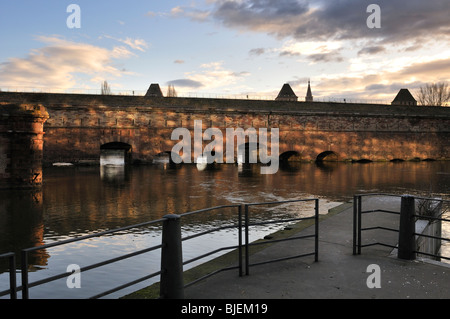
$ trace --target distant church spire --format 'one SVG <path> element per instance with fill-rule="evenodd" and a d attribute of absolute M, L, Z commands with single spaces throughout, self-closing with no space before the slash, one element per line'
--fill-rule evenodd
<path fill-rule="evenodd" d="M 313 98 L 310 85 L 310 81 L 308 81 L 308 85 L 307 94 L 305 98 L 305 101 L 308 102 L 312 102 L 313 100 Z"/>

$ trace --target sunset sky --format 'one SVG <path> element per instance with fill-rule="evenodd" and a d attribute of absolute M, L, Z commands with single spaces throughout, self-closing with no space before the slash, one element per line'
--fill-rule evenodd
<path fill-rule="evenodd" d="M 208 95 L 241 95 L 274 97 L 285 83 L 290 83 L 300 100 L 304 99 L 309 78 L 315 99 L 341 98 L 392 101 L 400 88 L 408 88 L 413 93 L 423 84 L 450 80 L 450 8 L 448 0 L 309 0 L 224 0 L 166 1 L 142 0 L 115 1 L 95 0 L 16 0 L 0 2 L 0 90 L 30 88 L 99 90 L 102 81 L 107 80 L 113 91 L 135 90 L 145 92 L 151 83 L 159 83 L 165 93 L 167 86 L 172 83 L 180 96 L 191 92 Z M 366 21 L 372 13 L 366 11 L 369 4 L 377 4 L 381 10 L 381 28 L 368 28 Z M 68 28 L 66 20 L 72 14 L 66 10 L 70 4 L 76 4 L 81 8 L 80 28 Z"/>

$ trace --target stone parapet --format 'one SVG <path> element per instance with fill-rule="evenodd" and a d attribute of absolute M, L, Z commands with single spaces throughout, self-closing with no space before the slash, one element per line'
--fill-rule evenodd
<path fill-rule="evenodd" d="M 49 118 L 45 125 L 44 163 L 93 161 L 98 162 L 102 145 L 110 143 L 121 143 L 129 145 L 132 161 L 151 162 L 155 156 L 169 152 L 177 142 L 170 139 L 174 129 L 181 127 L 193 131 L 195 121 L 202 121 L 203 130 L 214 127 L 223 131 L 227 128 L 278 128 L 280 135 L 279 151 L 281 157 L 304 161 L 314 161 L 330 154 L 326 160 L 352 161 L 367 160 L 373 161 L 422 160 L 450 160 L 450 107 L 426 107 L 352 103 L 273 101 L 193 98 L 155 97 L 108 95 L 22 93 L 0 92 L 0 103 L 42 103 L 48 111 Z"/>

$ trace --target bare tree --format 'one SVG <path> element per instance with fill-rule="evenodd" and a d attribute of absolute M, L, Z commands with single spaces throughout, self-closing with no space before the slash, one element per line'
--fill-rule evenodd
<path fill-rule="evenodd" d="M 420 105 L 429 106 L 443 106 L 447 105 L 450 101 L 450 89 L 447 82 L 441 82 L 439 83 L 435 83 L 427 84 L 421 87 L 417 93 L 418 101 Z"/>
<path fill-rule="evenodd" d="M 177 94 L 173 85 L 170 85 L 168 86 L 167 97 L 177 97 Z"/>
<path fill-rule="evenodd" d="M 101 86 L 101 94 L 104 95 L 111 95 L 111 90 L 109 85 L 106 80 L 104 81 L 103 82 Z"/>

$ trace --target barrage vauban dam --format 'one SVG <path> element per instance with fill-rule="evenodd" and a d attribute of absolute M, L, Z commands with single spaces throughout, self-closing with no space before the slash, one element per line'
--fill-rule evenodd
<path fill-rule="evenodd" d="M 158 95 L 135 96 L 33 93 L 0 92 L 0 187 L 39 185 L 42 181 L 42 165 L 60 162 L 75 163 L 99 162 L 102 152 L 118 152 L 123 154 L 124 160 L 131 163 L 148 163 L 170 153 L 177 141 L 171 139 L 171 134 L 175 128 L 186 128 L 193 132 L 194 122 L 200 120 L 204 128 L 256 128 L 279 128 L 279 161 L 384 161 L 407 160 L 450 160 L 450 107 L 419 107 L 408 101 L 400 101 L 396 98 L 391 105 L 317 102 L 307 98 L 303 103 L 289 95 L 291 87 L 284 85 L 277 100 L 247 100 L 165 97 Z M 235 145 L 237 149 L 247 145 Z M 400 90 L 398 98 L 405 93 Z M 203 147 L 210 142 L 204 141 Z"/>

